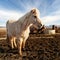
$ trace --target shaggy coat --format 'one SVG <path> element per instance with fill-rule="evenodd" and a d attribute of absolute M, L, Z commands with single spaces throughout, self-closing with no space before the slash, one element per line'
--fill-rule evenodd
<path fill-rule="evenodd" d="M 22 48 L 26 47 L 25 46 L 25 43 L 27 39 L 29 37 L 30 29 L 30 28 L 33 24 L 36 28 L 40 28 L 42 25 L 41 21 L 39 17 L 39 13 L 38 9 L 34 9 L 36 8 L 33 9 L 26 14 L 22 17 L 16 21 L 10 20 L 8 20 L 6 24 L 7 32 L 7 39 L 8 43 L 12 48 L 13 49 L 15 47 L 17 47 L 19 51 L 19 54 L 22 55 Z"/>

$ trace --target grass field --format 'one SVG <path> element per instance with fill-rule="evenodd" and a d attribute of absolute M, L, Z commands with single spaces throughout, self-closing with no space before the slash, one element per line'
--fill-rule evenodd
<path fill-rule="evenodd" d="M 26 42 L 25 50 L 23 50 L 23 57 L 20 57 L 18 53 L 18 50 L 17 49 L 13 49 L 13 50 L 8 47 L 6 40 L 6 29 L 4 28 L 0 28 L 0 60 L 60 60 L 60 33 L 54 34 L 56 35 L 42 34 L 30 34 L 30 35 L 27 41 Z M 60 31 L 60 30 L 59 29 L 59 31 Z"/>

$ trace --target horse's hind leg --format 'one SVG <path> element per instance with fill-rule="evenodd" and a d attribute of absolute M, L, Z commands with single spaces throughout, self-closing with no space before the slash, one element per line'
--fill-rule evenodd
<path fill-rule="evenodd" d="M 22 56 L 22 48 L 23 42 L 23 38 L 19 38 L 17 42 L 17 44 L 20 56 Z"/>
<path fill-rule="evenodd" d="M 13 42 L 13 37 L 10 37 L 10 45 L 13 50 L 14 47 L 14 43 L 13 45 L 14 40 Z"/>

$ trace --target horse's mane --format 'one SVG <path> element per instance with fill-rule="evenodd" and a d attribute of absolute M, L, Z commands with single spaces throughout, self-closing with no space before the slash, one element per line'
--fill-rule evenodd
<path fill-rule="evenodd" d="M 40 11 L 36 8 L 31 9 L 34 11 L 34 9 L 38 17 L 40 16 Z"/>
<path fill-rule="evenodd" d="M 26 16 L 27 18 L 32 14 L 30 14 L 32 10 L 35 10 L 36 13 L 39 18 L 40 14 L 40 13 L 38 9 L 34 8 L 33 9 L 20 18 L 17 20 L 21 23 L 24 23 L 22 22 L 26 20 Z"/>
<path fill-rule="evenodd" d="M 30 15 L 33 14 L 32 11 L 35 11 L 35 13 L 39 18 L 39 10 L 35 8 L 33 9 L 20 18 L 17 20 L 18 23 L 25 26 L 23 27 L 26 29 L 29 23 L 30 23 L 29 20 Z"/>
<path fill-rule="evenodd" d="M 17 21 L 20 23 L 24 23 L 22 22 L 26 21 L 26 16 L 28 18 L 29 15 L 30 17 L 30 12 L 26 13 L 24 16 L 20 17 Z"/>

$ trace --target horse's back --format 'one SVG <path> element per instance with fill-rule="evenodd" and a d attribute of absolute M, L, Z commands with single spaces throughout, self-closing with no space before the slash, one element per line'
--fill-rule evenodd
<path fill-rule="evenodd" d="M 14 31 L 16 26 L 15 25 L 15 20 L 8 20 L 6 24 L 7 32 L 8 35 L 12 35 L 12 33 L 16 32 Z"/>

